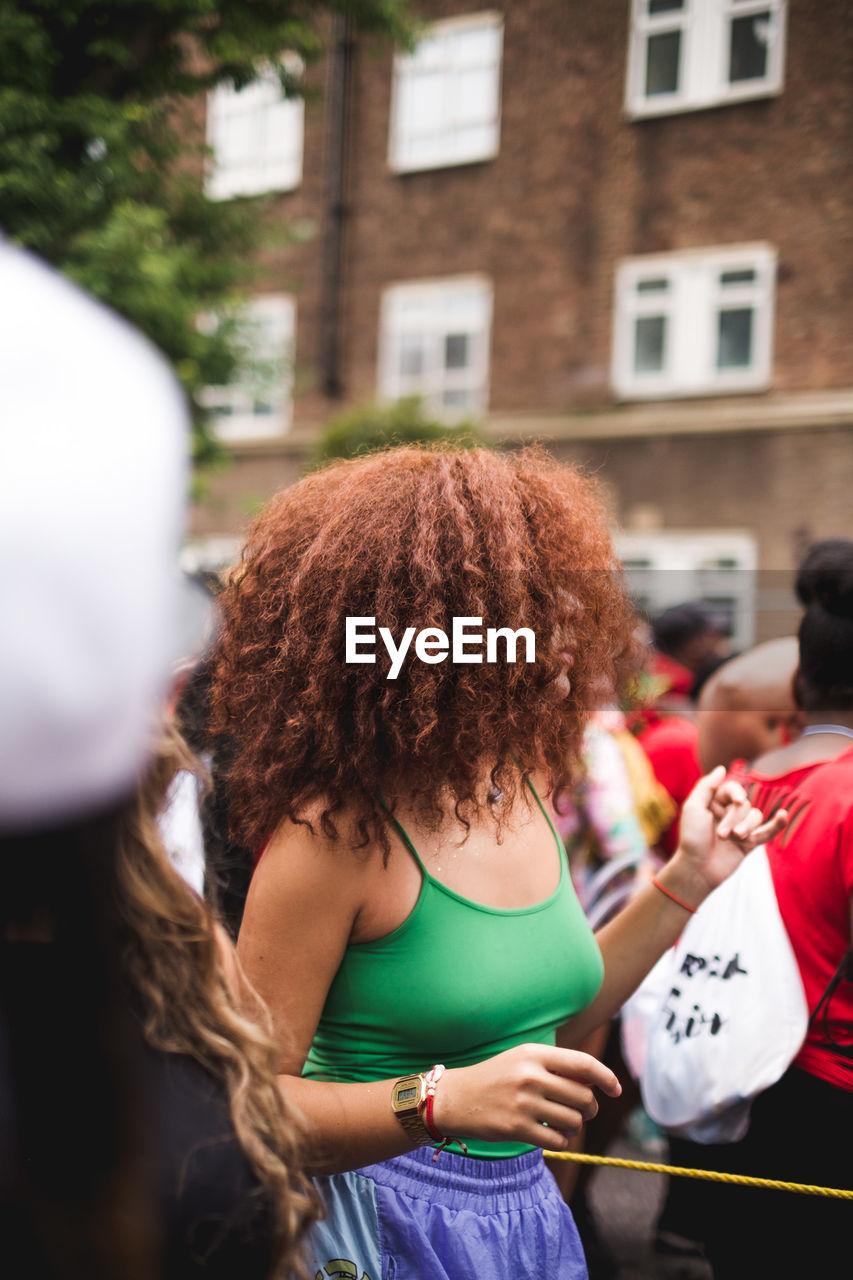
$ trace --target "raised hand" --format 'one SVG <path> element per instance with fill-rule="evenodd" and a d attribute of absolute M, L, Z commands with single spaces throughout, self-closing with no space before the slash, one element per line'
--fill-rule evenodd
<path fill-rule="evenodd" d="M 770 840 L 785 827 L 788 817 L 786 810 L 779 810 L 766 821 L 761 811 L 752 806 L 741 783 L 726 777 L 725 767 L 721 766 L 699 780 L 683 806 L 680 824 L 679 853 L 710 888 L 714 888 L 736 869 L 751 849 Z"/>
<path fill-rule="evenodd" d="M 589 1054 L 540 1044 L 522 1044 L 473 1066 L 447 1070 L 436 1093 L 433 1117 L 441 1133 L 490 1141 L 515 1141 L 558 1151 L 568 1148 L 568 1138 L 597 1113 L 596 1088 L 615 1098 L 621 1093 L 621 1085 L 611 1070 Z"/>

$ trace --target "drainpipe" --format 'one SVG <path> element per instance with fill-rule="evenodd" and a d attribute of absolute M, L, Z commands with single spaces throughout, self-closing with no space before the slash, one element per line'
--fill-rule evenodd
<path fill-rule="evenodd" d="M 346 202 L 350 90 L 354 49 L 353 22 L 350 16 L 337 15 L 334 19 L 327 89 L 327 125 L 324 206 L 324 232 L 322 249 L 319 342 L 320 387 L 327 397 L 334 399 L 342 397 L 341 348 L 343 245 L 347 212 Z"/>

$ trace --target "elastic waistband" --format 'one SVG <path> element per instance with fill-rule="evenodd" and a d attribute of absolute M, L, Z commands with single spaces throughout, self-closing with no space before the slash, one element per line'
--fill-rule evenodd
<path fill-rule="evenodd" d="M 379 1164 L 367 1166 L 356 1172 L 362 1176 L 416 1198 L 435 1200 L 444 1192 L 453 1197 L 455 1207 L 481 1212 L 531 1208 L 541 1202 L 548 1187 L 554 1185 L 548 1176 L 541 1149 L 537 1148 L 517 1156 L 504 1159 L 480 1159 L 444 1151 L 434 1161 L 435 1151 L 430 1147 L 420 1147 L 411 1152 Z"/>

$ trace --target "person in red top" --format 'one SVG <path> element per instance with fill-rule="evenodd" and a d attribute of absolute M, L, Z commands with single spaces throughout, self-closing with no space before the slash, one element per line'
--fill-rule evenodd
<path fill-rule="evenodd" d="M 788 1072 L 753 1104 L 749 1130 L 742 1142 L 718 1147 L 690 1147 L 690 1156 L 704 1155 L 705 1166 L 785 1181 L 845 1189 L 853 1186 L 853 872 L 853 539 L 830 539 L 815 544 L 797 571 L 796 592 L 805 610 L 799 629 L 799 667 L 794 683 L 805 726 L 798 740 L 749 762 L 737 760 L 729 772 L 744 784 L 753 804 L 769 813 L 784 806 L 789 816 L 787 828 L 766 847 L 780 911 L 798 963 L 811 1018 L 805 1041 Z M 736 1280 L 749 1276 L 803 1276 L 807 1267 L 821 1275 L 832 1273 L 850 1248 L 853 1211 L 846 1200 L 710 1184 L 701 1192 L 702 1235 L 715 1280 Z"/>
<path fill-rule="evenodd" d="M 851 941 L 851 900 L 853 889 L 853 726 L 848 737 L 840 733 L 840 725 L 815 734 L 816 741 L 834 734 L 846 748 L 831 762 L 794 769 L 780 778 L 757 777 L 749 796 L 757 807 L 766 799 L 777 809 L 786 783 L 785 805 L 790 805 L 790 828 L 768 846 L 768 858 L 781 914 L 795 952 L 809 1008 L 815 1011 L 849 950 Z M 853 1089 L 853 983 L 843 980 L 814 1021 L 793 1065 L 841 1089 Z"/>
<path fill-rule="evenodd" d="M 694 697 L 696 681 L 731 654 L 731 647 L 726 637 L 723 623 L 703 604 L 697 601 L 687 601 L 664 610 L 652 623 L 652 637 L 654 648 L 654 664 L 658 671 L 666 675 L 671 691 L 687 699 Z"/>
<path fill-rule="evenodd" d="M 695 722 L 694 689 L 706 672 L 722 661 L 728 650 L 728 645 L 720 625 L 702 604 L 688 601 L 665 610 L 653 623 L 648 675 L 660 691 L 654 702 L 633 716 L 631 726 L 651 765 L 656 779 L 665 789 L 674 804 L 674 816 L 669 826 L 660 834 L 655 851 L 663 861 L 670 859 L 677 846 L 679 813 L 684 802 L 703 772 L 699 760 L 697 727 Z"/>
<path fill-rule="evenodd" d="M 723 663 L 704 683 L 696 701 L 699 757 L 703 772 L 720 765 L 729 768 L 735 759 L 754 760 L 788 744 L 798 737 L 802 727 L 802 713 L 795 700 L 793 685 L 799 662 L 799 644 L 795 634 L 758 643 Z"/>

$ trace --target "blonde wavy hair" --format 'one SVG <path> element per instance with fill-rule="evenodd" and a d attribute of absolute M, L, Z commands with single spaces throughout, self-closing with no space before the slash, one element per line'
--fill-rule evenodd
<path fill-rule="evenodd" d="M 124 925 L 124 975 L 140 1004 L 146 1039 L 153 1048 L 190 1056 L 224 1085 L 236 1137 L 259 1181 L 272 1200 L 277 1230 L 275 1275 L 306 1274 L 298 1249 L 308 1227 L 321 1214 L 320 1202 L 308 1178 L 302 1173 L 298 1121 L 287 1108 L 276 1081 L 278 1055 L 266 1009 L 244 976 L 230 941 L 205 906 L 170 864 L 160 837 L 157 818 L 170 784 L 180 767 L 198 771 L 199 765 L 174 726 L 166 727 L 153 761 L 126 816 L 116 854 L 117 909 Z"/>

